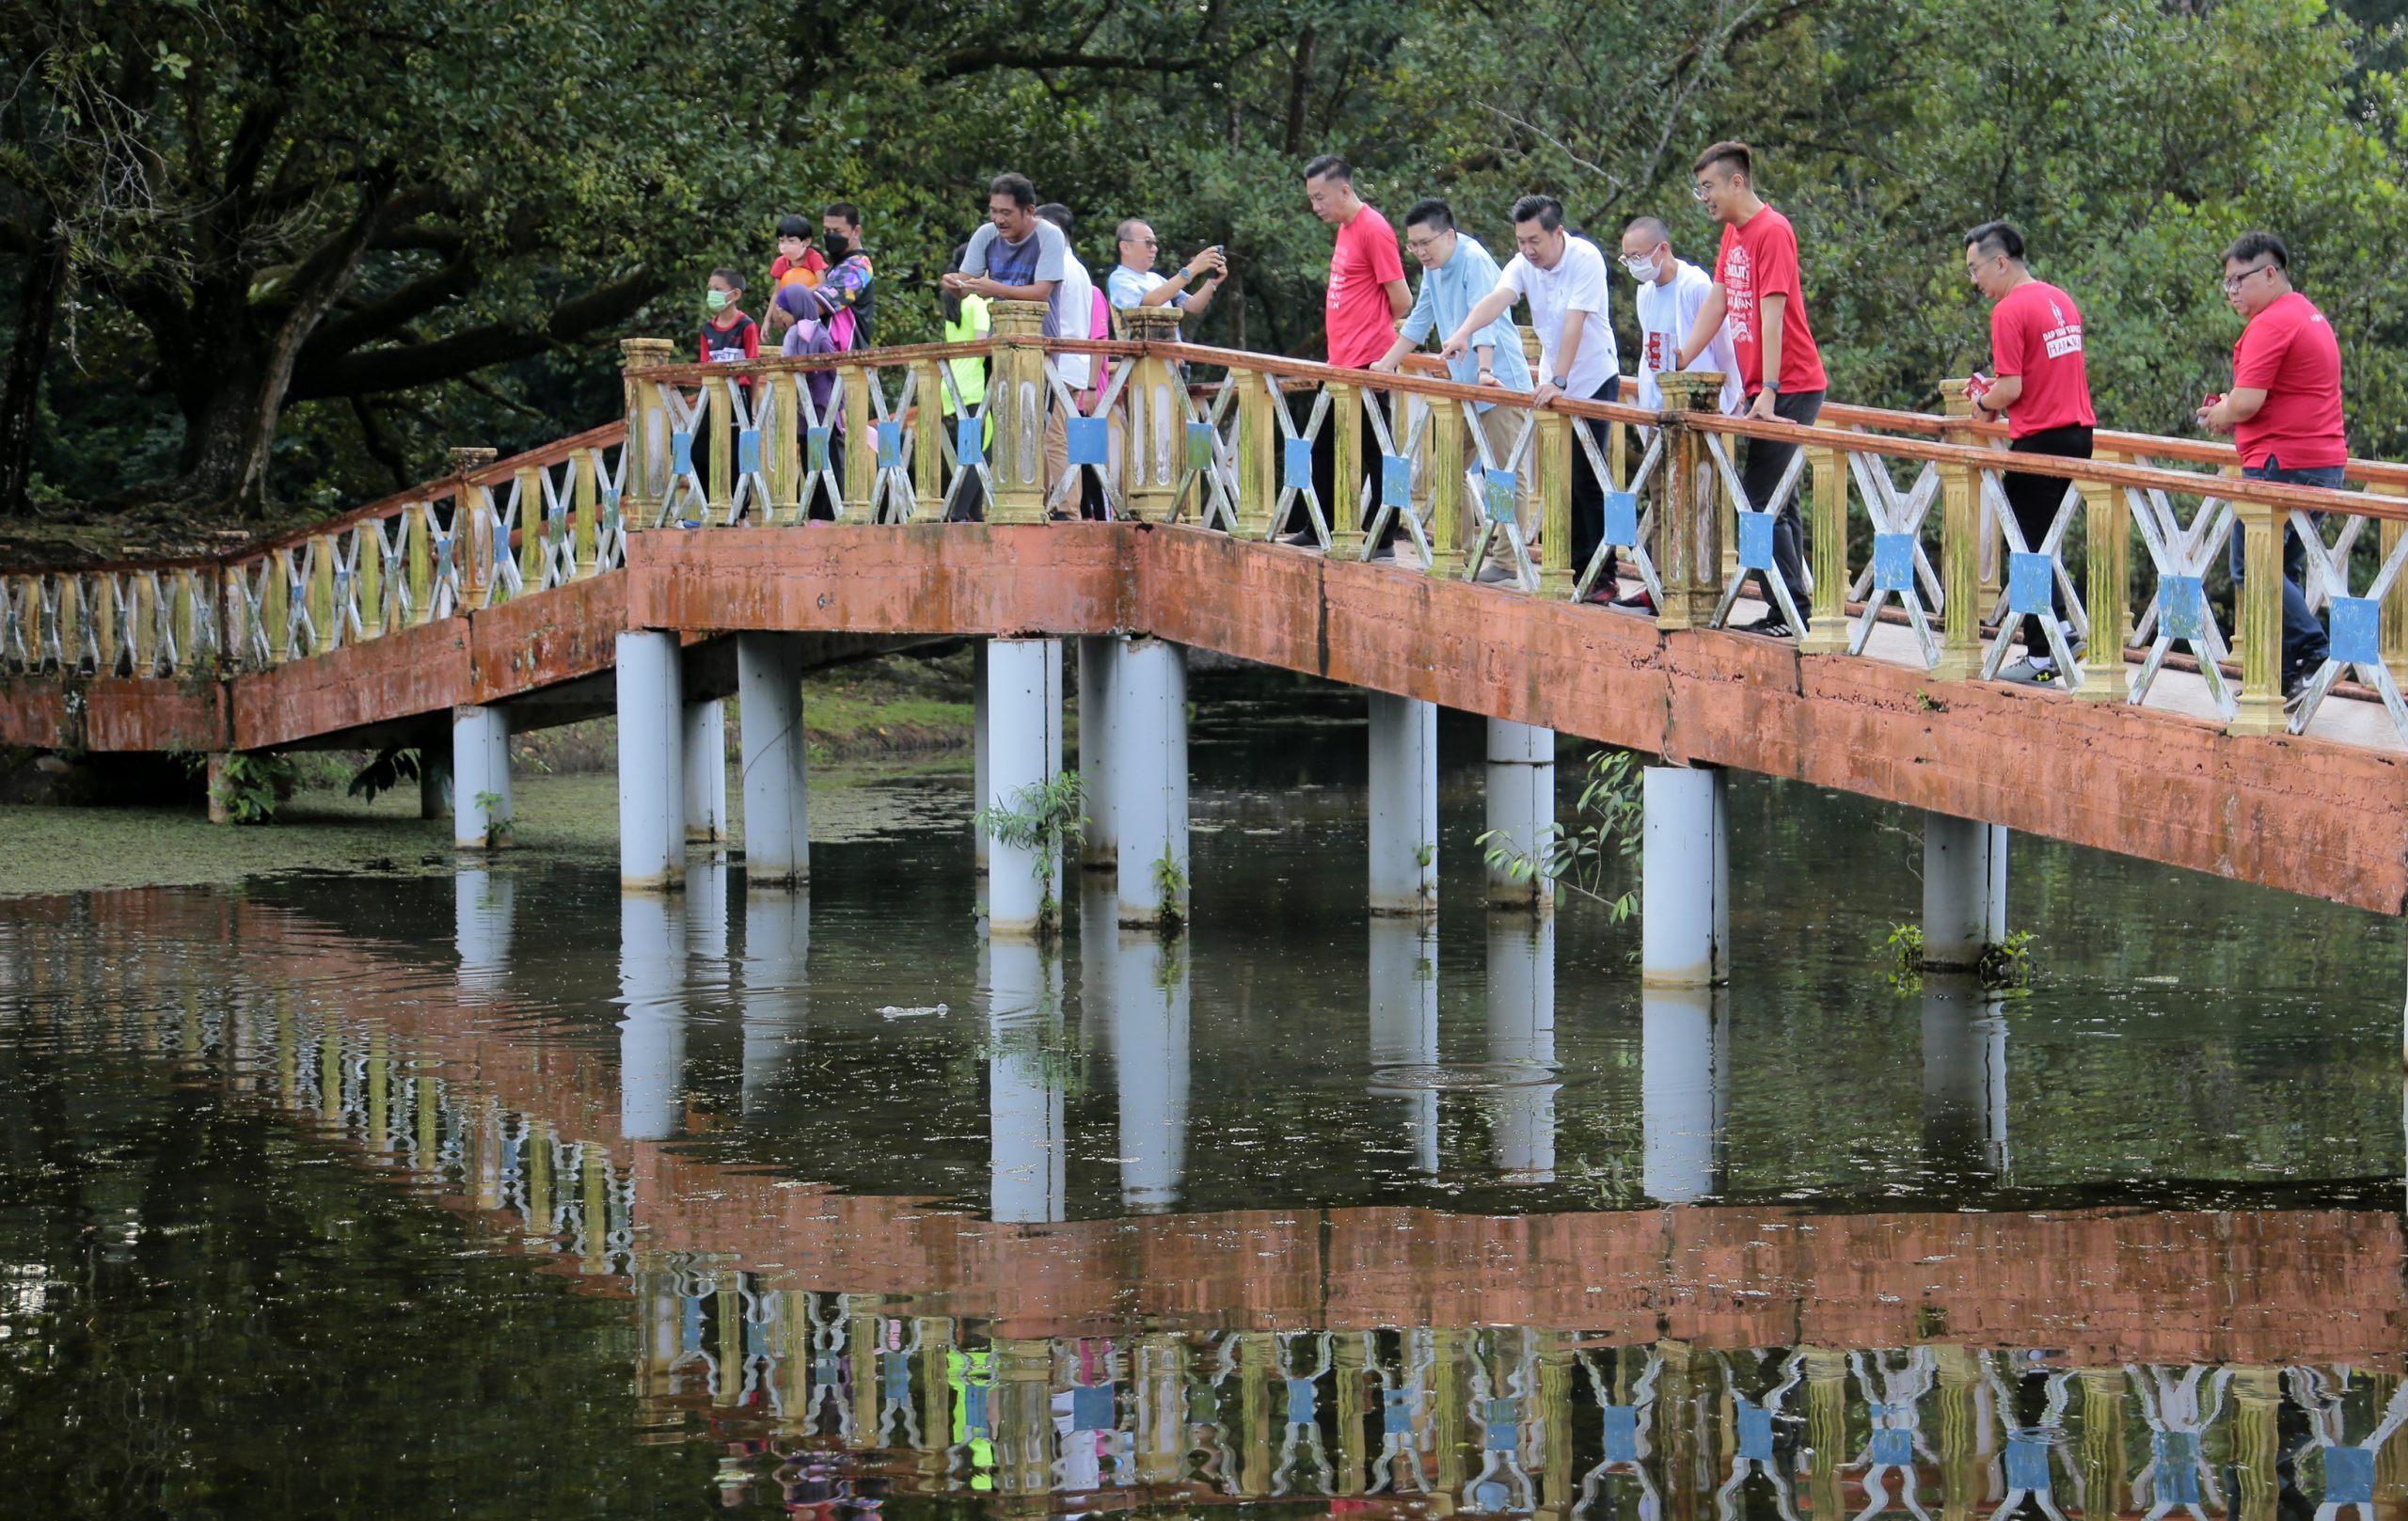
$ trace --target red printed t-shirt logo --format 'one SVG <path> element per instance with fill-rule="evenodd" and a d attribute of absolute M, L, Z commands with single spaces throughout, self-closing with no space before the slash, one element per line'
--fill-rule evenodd
<path fill-rule="evenodd" d="M 1723 270 L 1727 312 L 1731 335 L 1735 342 L 1746 343 L 1753 340 L 1752 321 L 1755 302 L 1751 282 L 1751 263 L 1746 247 L 1735 244 L 1724 261 Z"/>
<path fill-rule="evenodd" d="M 1662 350 L 1663 335 L 1654 332 L 1646 334 L 1646 365 L 1651 372 L 1660 372 L 1665 368 L 1662 359 Z"/>

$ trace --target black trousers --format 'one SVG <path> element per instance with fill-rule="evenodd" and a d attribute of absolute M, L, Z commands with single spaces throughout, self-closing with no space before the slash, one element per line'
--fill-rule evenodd
<path fill-rule="evenodd" d="M 1342 491 L 1335 480 L 1338 430 L 1346 424 L 1334 416 L 1327 419 L 1312 444 L 1313 478 L 1316 491 L 1333 532 L 1339 531 L 1358 500 L 1364 500 L 1363 487 L 1368 482 L 1372 487 L 1367 504 L 1354 520 L 1367 531 L 1379 511 L 1382 450 L 1370 420 L 1370 408 L 1358 408 L 1356 418 L 1358 479 Z M 1288 395 L 1291 413 L 1300 433 L 1308 424 L 1316 393 L 1295 392 Z M 1393 397 L 1382 392 L 1365 392 L 1370 403 L 1393 428 Z M 1299 503 L 1289 517 L 1290 531 L 1307 531 L 1310 525 Z M 1402 530 L 1393 517 L 1379 542 L 1383 547 L 1393 544 Z"/>
<path fill-rule="evenodd" d="M 2003 491 L 2029 550 L 2037 554 L 2071 483 L 2063 478 L 2006 470 L 2002 477 Z M 2011 441 L 2010 452 L 2087 460 L 2093 456 L 2093 429 L 2083 425 L 2067 425 L 2037 432 Z M 2046 628 L 2037 616 L 2026 615 L 2022 620 L 2021 639 L 2027 657 L 2050 655 Z M 2050 616 L 2062 616 L 2062 595 L 2052 575 L 2050 586 Z M 2004 580 L 2008 567 L 2002 567 Z"/>
<path fill-rule="evenodd" d="M 1746 461 L 1740 474 L 1741 485 L 1750 506 L 1758 511 L 1777 511 L 1773 530 L 1773 561 L 1802 618 L 1809 613 L 1803 578 L 1802 531 L 1798 496 L 1792 490 L 1777 504 L 1769 499 L 1798 450 L 1795 444 L 1751 438 L 1747 441 Z M 1774 411 L 1779 420 L 1810 427 L 1817 419 L 1827 392 L 1819 390 L 1779 393 Z M 1782 616 L 1776 602 L 1770 616 Z"/>
<path fill-rule="evenodd" d="M 1604 483 L 1581 456 L 1585 452 L 1575 437 L 1570 483 L 1571 571 L 1576 582 L 1603 543 L 1604 526 L 1603 516 Z M 1573 427 L 1587 430 L 1598 447 L 1600 459 L 1605 457 L 1610 423 L 1603 419 L 1573 419 Z M 1603 387 L 1587 399 L 1610 403 L 1618 401 L 1620 375 L 1610 375 Z M 1610 594 L 1616 583 L 1609 572 L 1601 576 L 1597 586 Z"/>

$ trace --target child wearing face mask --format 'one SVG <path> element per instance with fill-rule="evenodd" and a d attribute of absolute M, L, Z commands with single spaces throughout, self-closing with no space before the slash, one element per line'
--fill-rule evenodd
<path fill-rule="evenodd" d="M 817 285 L 829 262 L 812 244 L 810 223 L 805 216 L 790 214 L 781 217 L 776 225 L 778 256 L 771 263 L 769 272 L 773 294 L 796 284 L 807 288 Z"/>
<path fill-rule="evenodd" d="M 737 269 L 723 267 L 713 270 L 705 291 L 706 318 L 700 331 L 700 362 L 705 364 L 737 363 L 758 358 L 760 351 L 759 326 L 739 306 L 745 287 L 744 276 Z M 737 426 L 735 407 L 728 408 L 726 429 L 710 427 L 706 417 L 696 432 L 703 447 L 697 453 L 696 465 L 706 492 L 713 460 L 724 450 L 730 462 L 731 481 L 737 465 L 734 434 Z M 751 376 L 737 377 L 750 406 Z"/>

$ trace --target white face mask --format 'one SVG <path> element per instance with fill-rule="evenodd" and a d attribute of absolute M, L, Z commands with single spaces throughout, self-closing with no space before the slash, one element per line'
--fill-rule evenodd
<path fill-rule="evenodd" d="M 1634 279 L 1642 282 L 1652 282 L 1656 278 L 1661 249 L 1641 258 L 1624 257 L 1621 261 Z"/>

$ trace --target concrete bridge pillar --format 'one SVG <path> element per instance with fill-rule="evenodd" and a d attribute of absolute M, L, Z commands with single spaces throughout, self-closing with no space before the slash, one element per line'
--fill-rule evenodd
<path fill-rule="evenodd" d="M 1436 911 L 1437 803 L 1436 705 L 1373 691 L 1370 695 L 1370 875 L 1369 906 L 1373 914 L 1433 915 Z"/>
<path fill-rule="evenodd" d="M 1124 926 L 1155 926 L 1173 916 L 1183 920 L 1189 908 L 1189 777 L 1185 649 L 1153 639 L 1130 640 L 1117 659 L 1118 685 L 1110 708 L 1114 737 L 1107 810 L 1117 816 L 1118 916 Z"/>
<path fill-rule="evenodd" d="M 748 877 L 744 913 L 740 1091 L 743 1115 L 760 1114 L 793 1049 L 800 1044 L 808 1018 L 806 980 L 811 901 L 807 894 L 763 886 Z M 748 801 L 748 831 L 752 815 Z M 743 705 L 749 722 L 749 702 Z"/>
<path fill-rule="evenodd" d="M 1061 644 L 1059 639 L 995 639 L 988 642 L 986 691 L 988 706 L 988 762 L 980 806 L 1003 812 L 1026 809 L 1033 794 L 1061 772 Z M 1047 900 L 1054 900 L 1057 914 L 1062 865 L 1056 851 L 1041 860 L 1038 847 L 1008 844 L 989 834 L 988 928 L 993 937 L 1037 934 Z"/>
<path fill-rule="evenodd" d="M 1487 721 L 1485 828 L 1498 836 L 1491 845 L 1503 846 L 1521 858 L 1543 860 L 1543 844 L 1555 818 L 1555 731 L 1491 717 Z M 1491 863 L 1487 868 L 1487 891 L 1491 904 L 1552 912 L 1555 899 L 1541 873 L 1518 877 L 1507 866 Z"/>
<path fill-rule="evenodd" d="M 809 880 L 807 753 L 801 690 L 802 640 L 798 634 L 741 633 L 737 640 L 743 797 L 746 804 L 745 860 L 747 889 L 799 885 Z"/>
<path fill-rule="evenodd" d="M 686 860 L 682 681 L 678 641 L 673 633 L 642 631 L 617 635 L 615 676 L 617 701 L 620 854 L 623 889 L 664 891 L 681 886 Z"/>
<path fill-rule="evenodd" d="M 685 979 L 687 934 L 682 907 L 672 899 L 628 893 L 622 895 L 620 973 L 624 1016 L 621 1022 L 621 1134 L 627 1139 L 657 1140 L 673 1137 L 682 1130 L 684 1110 L 682 1085 L 686 1036 Z"/>
<path fill-rule="evenodd" d="M 467 705 L 453 709 L 452 769 L 457 797 L 454 817 L 455 847 L 464 849 L 496 848 L 507 844 L 513 813 L 508 747 L 509 715 L 500 707 Z"/>
<path fill-rule="evenodd" d="M 1369 974 L 1370 1000 L 1370 1054 L 1375 1076 L 1368 1091 L 1374 1096 L 1402 1100 L 1404 1138 L 1414 1149 L 1417 1171 L 1434 1176 L 1438 1169 L 1438 1095 L 1430 1070 L 1438 1063 L 1437 941 L 1434 916 L 1407 917 L 1376 915 L 1370 920 Z"/>
<path fill-rule="evenodd" d="M 1060 1035 L 1059 961 L 1034 943 L 997 941 L 989 946 L 990 1031 L 990 1214 L 997 1223 L 1038 1223 L 1063 1220 L 1066 1210 L 1065 1070 L 1057 1052 L 1047 1049 Z M 999 851 L 994 871 L 999 880 L 1010 866 Z"/>
<path fill-rule="evenodd" d="M 1112 1016 L 1113 1052 L 1118 1092 L 1118 1149 L 1123 1205 L 1133 1213 L 1157 1213 L 1177 1209 L 1182 1186 L 1190 1085 L 1190 980 L 1184 944 L 1141 930 L 1117 932 Z M 1101 923 L 1083 927 L 1083 935 L 1110 933 Z"/>
<path fill-rule="evenodd" d="M 721 698 L 682 705 L 684 830 L 689 842 L 720 843 L 727 838 L 727 802 L 724 704 Z"/>
<path fill-rule="evenodd" d="M 1985 994 L 1975 978 L 1965 974 L 1926 974 L 1922 990 L 1923 1101 L 1924 1148 L 1927 1163 L 1980 1177 L 2004 1178 L 2008 1168 L 2007 1028 L 1997 996 Z"/>
<path fill-rule="evenodd" d="M 1664 988 L 1648 986 L 1642 995 L 1642 1187 L 1647 1196 L 1664 1203 L 1687 1203 L 1713 1196 L 1719 1189 L 1722 1169 L 1729 1072 L 1727 1010 L 1722 994 L 1703 987 Z"/>
<path fill-rule="evenodd" d="M 1120 865 L 1115 786 L 1119 763 L 1116 751 L 1115 702 L 1122 682 L 1121 668 L 1130 642 L 1119 636 L 1082 636 L 1078 641 L 1078 752 L 1084 808 L 1087 820 L 1080 853 L 1080 865 L 1088 870 L 1117 871 Z"/>
<path fill-rule="evenodd" d="M 2009 832 L 2004 827 L 1937 814 L 1925 814 L 1925 830 L 1923 961 L 1926 969 L 1972 971 L 1979 963 L 1985 951 L 2005 940 Z"/>
<path fill-rule="evenodd" d="M 1543 1183 L 1554 1180 L 1555 1130 L 1554 955 L 1556 924 L 1552 914 L 1491 912 L 1487 922 L 1488 1054 L 1491 1061 L 1517 1069 L 1493 1097 L 1492 1164 L 1508 1183 Z"/>
<path fill-rule="evenodd" d="M 1729 981 L 1729 877 L 1726 823 L 1726 777 L 1719 769 L 1650 766 L 1642 769 L 1643 856 L 1641 875 L 1642 980 L 1649 988 L 1713 987 Z"/>

